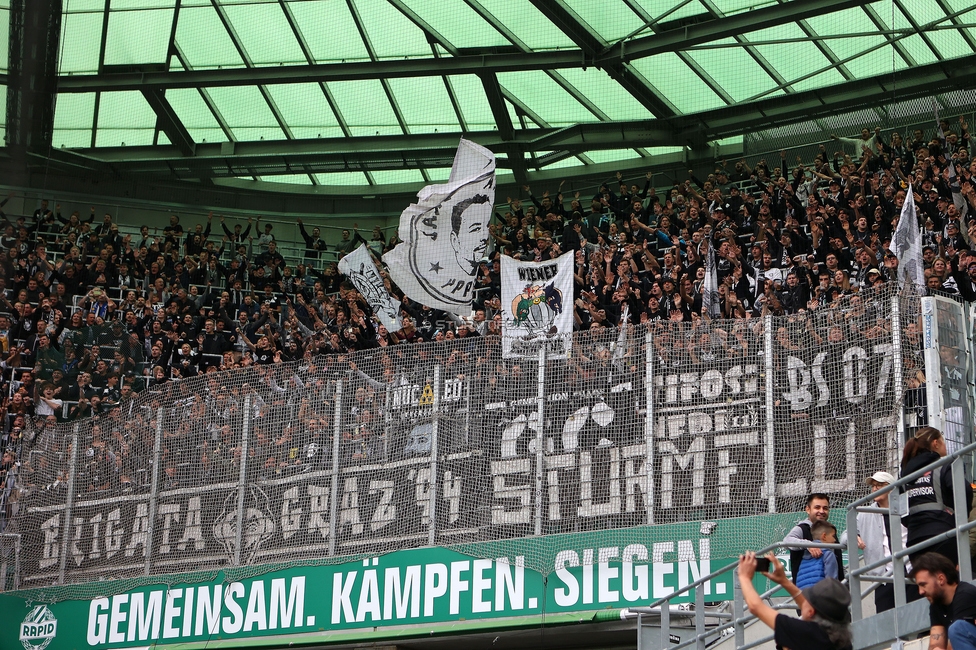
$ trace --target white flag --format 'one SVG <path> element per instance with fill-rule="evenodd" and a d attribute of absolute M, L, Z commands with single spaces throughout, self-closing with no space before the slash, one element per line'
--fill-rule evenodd
<path fill-rule="evenodd" d="M 945 135 L 941 125 L 938 109 L 938 103 L 936 99 L 932 97 L 932 105 L 934 113 L 938 139 L 941 145 L 945 146 Z"/>
<path fill-rule="evenodd" d="M 920 231 L 916 212 L 912 185 L 908 184 L 906 196 L 892 244 L 895 248 L 895 253 L 899 261 L 898 276 L 899 282 L 904 285 L 913 284 L 920 288 L 925 286 L 924 273 L 924 265 L 922 260 Z"/>
<path fill-rule="evenodd" d="M 574 253 L 569 252 L 554 260 L 542 262 L 523 262 L 507 256 L 501 257 L 502 350 L 504 357 L 535 357 L 540 347 L 547 346 L 550 358 L 567 358 L 572 345 L 573 313 L 573 271 Z"/>
<path fill-rule="evenodd" d="M 358 248 L 343 257 L 338 264 L 338 269 L 351 280 L 383 325 L 392 333 L 401 330 L 400 314 L 401 303 L 393 298 L 386 289 L 383 279 L 373 261 L 366 244 L 361 244 Z"/>
<path fill-rule="evenodd" d="M 417 303 L 465 316 L 470 314 L 477 271 L 481 261 L 486 256 L 490 237 L 488 227 L 493 212 L 495 185 L 495 158 L 491 151 L 475 143 L 461 139 L 447 184 L 426 186 L 418 194 L 418 202 L 407 207 L 401 215 L 398 234 L 402 243 L 384 256 L 391 278 L 407 296 Z"/>
<path fill-rule="evenodd" d="M 721 300 L 718 288 L 717 272 L 715 256 L 713 247 L 709 240 L 706 260 L 704 284 L 702 294 L 702 316 L 708 316 L 711 318 L 721 318 Z"/>

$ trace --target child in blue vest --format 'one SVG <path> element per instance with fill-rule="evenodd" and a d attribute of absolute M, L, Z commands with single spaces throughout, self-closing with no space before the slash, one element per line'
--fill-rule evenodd
<path fill-rule="evenodd" d="M 838 579 L 839 571 L 835 554 L 828 549 L 824 549 L 819 557 L 814 557 L 810 554 L 809 550 L 805 551 L 796 576 L 795 584 L 801 589 L 815 584 L 826 577 Z M 837 543 L 836 527 L 827 521 L 818 521 L 811 526 L 811 535 L 814 541 L 825 543 Z"/>

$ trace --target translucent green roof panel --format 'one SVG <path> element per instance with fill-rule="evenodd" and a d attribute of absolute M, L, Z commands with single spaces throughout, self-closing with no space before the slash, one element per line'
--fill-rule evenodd
<path fill-rule="evenodd" d="M 9 56 L 8 47 L 9 29 L 0 29 L 0 71 L 5 72 L 8 70 L 8 58 Z M 10 16 L 9 8 L 7 7 L 7 3 L 3 3 L 3 6 L 0 6 L 0 25 L 8 25 Z"/>
<path fill-rule="evenodd" d="M 835 38 L 825 41 L 838 58 L 842 60 L 847 59 L 875 45 L 885 42 L 884 36 L 876 35 L 877 28 L 863 10 L 856 8 L 808 18 L 807 22 L 819 35 L 856 34 L 845 38 Z"/>
<path fill-rule="evenodd" d="M 152 144 L 157 117 L 140 92 L 129 91 L 127 92 L 102 92 L 99 101 L 96 140 L 96 146 L 131 146 Z"/>
<path fill-rule="evenodd" d="M 176 36 L 176 44 L 186 58 L 188 66 L 192 69 L 209 69 L 221 67 L 243 67 L 244 63 L 235 47 L 233 42 L 223 25 L 215 9 L 210 5 L 203 7 L 181 7 L 178 22 Z"/>
<path fill-rule="evenodd" d="M 453 0 L 398 0 L 452 45 L 459 48 L 500 46 L 509 44 L 506 39 L 467 4 Z"/>
<path fill-rule="evenodd" d="M 292 14 L 313 58 L 316 63 L 355 61 L 369 60 L 369 54 L 362 40 L 358 35 L 354 19 L 345 7 L 345 3 L 341 3 L 332 11 L 326 12 L 314 3 L 303 0 L 294 0 L 286 3 L 286 7 Z M 343 34 L 345 38 L 336 38 L 335 34 Z"/>
<path fill-rule="evenodd" d="M 257 87 L 251 86 L 209 88 L 208 92 L 213 100 L 216 108 L 238 140 L 268 140 L 285 139 L 285 135 L 266 101 Z"/>
<path fill-rule="evenodd" d="M 458 131 L 460 126 L 443 80 L 438 77 L 391 79 L 388 83 L 411 133 L 426 133 Z"/>
<path fill-rule="evenodd" d="M 269 175 L 261 176 L 260 180 L 267 182 L 283 183 L 297 185 L 311 185 L 313 184 L 308 175 L 302 174 L 284 174 L 282 175 Z"/>
<path fill-rule="evenodd" d="M 91 146 L 95 93 L 59 95 L 57 102 L 54 125 L 52 133 L 52 146 L 56 147 L 81 148 Z"/>
<path fill-rule="evenodd" d="M 544 50 L 565 49 L 574 47 L 573 41 L 546 17 L 533 6 L 506 0 L 470 0 L 471 3 L 477 2 L 510 30 L 521 42 L 534 51 Z"/>
<path fill-rule="evenodd" d="M 198 90 L 194 89 L 172 89 L 166 91 L 165 96 L 186 129 L 195 142 L 227 142 L 228 138 L 213 113 L 209 108 Z"/>
<path fill-rule="evenodd" d="M 110 65 L 116 64 L 125 65 L 155 63 L 165 63 L 168 55 L 169 38 L 175 14 L 176 0 L 142 1 L 127 0 L 123 2 L 112 2 L 109 18 L 105 49 L 105 64 Z M 131 36 L 137 33 L 141 36 L 136 39 Z"/>
<path fill-rule="evenodd" d="M 640 151 L 700 145 L 694 131 L 703 128 L 707 141 L 733 147 L 753 125 L 785 124 L 779 139 L 830 127 L 846 131 L 854 119 L 876 120 L 874 114 L 843 112 L 844 120 L 766 112 L 762 102 L 781 95 L 842 85 L 854 91 L 858 80 L 925 65 L 934 73 L 969 63 L 976 46 L 976 8 L 967 0 L 876 0 L 867 5 L 835 11 L 831 0 L 823 0 L 813 16 L 789 15 L 813 6 L 800 0 L 350 0 L 178 0 L 142 0 L 64 0 L 59 73 L 67 80 L 57 101 L 55 145 L 83 149 L 96 158 L 100 147 L 160 146 L 149 158 L 163 174 L 199 167 L 213 178 L 247 174 L 249 155 L 260 179 L 309 184 L 306 168 L 323 185 L 401 185 L 424 180 L 412 161 L 425 158 L 415 138 L 403 138 L 404 157 L 389 156 L 380 164 L 356 148 L 355 137 L 386 136 L 395 151 L 402 135 L 430 134 L 431 162 L 440 166 L 457 137 L 480 132 L 529 169 L 611 164 L 640 167 Z M 275 141 L 272 146 L 239 148 L 228 165 L 164 165 L 188 152 L 172 145 L 157 124 L 173 133 L 164 105 L 144 98 L 159 89 L 194 143 Z M 160 86 L 133 87 L 116 65 L 145 65 L 145 80 L 159 74 Z M 531 130 L 583 126 L 563 133 L 557 146 Z M 285 140 L 344 139 L 352 142 L 321 143 L 322 159 L 307 154 L 319 145 Z M 0 70 L 7 68 L 7 30 L 0 30 Z M 650 56 L 641 47 L 657 39 L 672 44 Z M 192 70 L 200 88 L 185 88 L 179 77 Z M 616 135 L 619 121 L 639 142 Z M 0 0 L 0 19 L 9 18 L 9 0 Z M 951 24 L 945 12 L 967 9 Z M 310 62 L 317 66 L 304 77 L 300 68 Z M 436 180 L 444 167 L 426 170 Z M 106 152 L 117 161 L 125 152 Z"/>
<path fill-rule="evenodd" d="M 369 185 L 367 178 L 363 173 L 355 172 L 336 172 L 324 174 L 322 173 L 315 174 L 316 180 L 323 185 L 346 186 L 354 186 L 358 185 L 365 186 Z"/>
<path fill-rule="evenodd" d="M 597 34 L 606 42 L 611 43 L 625 37 L 635 30 L 643 26 L 645 22 L 623 2 L 594 2 L 590 0 L 562 0 L 574 12 Z"/>
<path fill-rule="evenodd" d="M 577 123 L 598 121 L 597 117 L 552 79 L 542 71 L 504 72 L 498 75 L 499 83 L 544 120 L 552 126 L 559 127 Z"/>
<path fill-rule="evenodd" d="M 307 84 L 280 84 L 266 87 L 285 121 L 290 127 L 295 138 L 302 139 L 342 137 L 343 133 L 337 119 L 330 107 L 319 84 L 305 83 Z"/>
<path fill-rule="evenodd" d="M 591 151 L 586 155 L 595 163 L 601 163 L 614 162 L 624 160 L 628 160 L 643 157 L 638 153 L 631 149 L 626 149 L 622 150 L 611 150 Z"/>
<path fill-rule="evenodd" d="M 570 157 L 565 159 L 549 164 L 543 166 L 543 169 L 547 170 L 551 170 L 565 168 L 580 167 L 585 164 L 577 157 Z"/>
<path fill-rule="evenodd" d="M 377 58 L 429 57 L 431 53 L 430 46 L 422 29 L 410 21 L 391 4 L 386 0 L 354 0 L 352 4 L 357 10 Z M 349 32 L 349 38 L 353 38 L 354 32 Z"/>
<path fill-rule="evenodd" d="M 447 167 L 435 167 L 426 169 L 429 178 L 434 182 L 441 182 L 447 180 L 450 174 L 451 168 Z"/>
<path fill-rule="evenodd" d="M 95 12 L 101 14 L 105 6 L 104 0 L 66 0 L 63 10 L 65 14 L 70 13 Z M 5 5 L 9 6 L 9 2 Z"/>
<path fill-rule="evenodd" d="M 707 9 L 697 0 L 692 0 L 688 2 L 671 3 L 672 7 L 657 0 L 637 0 L 637 4 L 641 7 L 646 14 L 663 23 L 674 21 L 691 16 L 707 13 Z M 716 2 L 720 10 L 726 13 L 730 13 L 721 2 Z M 736 0 L 756 5 L 755 0 Z M 641 36 L 649 34 L 650 29 L 640 32 Z"/>
<path fill-rule="evenodd" d="M 464 119 L 469 130 L 474 131 L 487 131 L 495 128 L 495 121 L 486 97 L 483 85 L 479 78 L 474 75 L 455 75 L 448 78 L 458 102 Z"/>
<path fill-rule="evenodd" d="M 336 101 L 338 109 L 345 119 L 352 136 L 386 135 L 403 133 L 379 80 L 359 80 L 329 83 L 328 86 Z"/>
<path fill-rule="evenodd" d="M 644 106 L 632 95 L 611 79 L 604 71 L 593 68 L 579 69 L 568 69 L 557 72 L 575 86 L 585 98 L 592 102 L 612 120 L 631 120 L 648 119 L 653 117 L 649 110 Z"/>
<path fill-rule="evenodd" d="M 241 45 L 254 65 L 261 66 L 288 64 L 294 65 L 307 63 L 307 61 L 280 5 L 275 4 L 239 4 L 231 2 L 222 2 L 223 9 L 233 28 Z"/>
<path fill-rule="evenodd" d="M 830 61 L 813 42 L 799 40 L 806 36 L 797 24 L 790 24 L 749 33 L 744 36 L 751 42 L 794 39 L 794 42 L 774 45 L 759 45 L 755 48 L 786 81 L 797 79 L 812 71 L 831 65 Z M 842 74 L 839 80 L 844 80 Z"/>
<path fill-rule="evenodd" d="M 62 18 L 62 30 L 60 42 L 60 61 L 59 70 L 60 74 L 81 73 L 93 73 L 97 71 L 99 62 L 100 34 L 103 17 L 101 13 L 74 13 L 66 12 Z"/>
<path fill-rule="evenodd" d="M 692 113 L 727 105 L 699 76 L 685 65 L 676 54 L 666 53 L 634 61 L 632 65 L 646 78 L 651 80 L 663 95 L 682 113 Z"/>
<path fill-rule="evenodd" d="M 742 101 L 775 87 L 776 83 L 773 79 L 744 48 L 726 48 L 722 49 L 697 50 L 690 55 L 712 78 L 721 79 L 722 88 L 736 101 Z M 735 43 L 735 39 L 725 39 L 720 43 Z"/>
<path fill-rule="evenodd" d="M 423 185 L 425 181 L 421 172 L 416 169 L 404 169 L 406 170 L 386 171 L 377 171 L 371 172 L 376 183 L 381 185 L 386 184 L 394 184 L 409 183 L 416 184 L 418 187 Z"/>

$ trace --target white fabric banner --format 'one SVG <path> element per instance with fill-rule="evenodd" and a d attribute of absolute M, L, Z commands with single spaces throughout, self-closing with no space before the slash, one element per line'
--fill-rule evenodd
<path fill-rule="evenodd" d="M 399 301 L 392 297 L 385 287 L 383 279 L 375 265 L 366 244 L 361 244 L 358 248 L 343 257 L 338 264 L 338 270 L 349 278 L 377 316 L 382 324 L 392 333 L 401 330 L 401 323 L 399 314 L 401 305 Z"/>
<path fill-rule="evenodd" d="M 912 185 L 908 184 L 905 200 L 894 236 L 892 244 L 899 262 L 898 273 L 898 281 L 903 284 L 913 284 L 919 288 L 925 287 L 924 266 L 922 258 L 920 228 L 916 212 Z"/>
<path fill-rule="evenodd" d="M 543 262 L 523 262 L 502 255 L 501 264 L 502 347 L 504 357 L 534 357 L 543 345 L 548 346 L 549 358 L 566 358 L 571 350 L 573 323 L 573 289 L 574 285 L 573 268 L 574 254 L 569 252 L 554 260 Z"/>
<path fill-rule="evenodd" d="M 383 257 L 394 283 L 412 300 L 420 304 L 464 316 L 470 315 L 477 270 L 482 259 L 486 256 L 490 237 L 488 227 L 493 211 L 495 187 L 495 158 L 491 151 L 475 143 L 461 139 L 448 182 L 444 184 L 427 186 L 418 193 L 418 202 L 407 207 L 401 215 L 398 233 L 401 243 Z"/>
<path fill-rule="evenodd" d="M 702 298 L 702 316 L 707 316 L 711 318 L 721 318 L 721 299 L 718 287 L 717 272 L 714 248 L 709 239 L 706 260 L 706 270 Z"/>

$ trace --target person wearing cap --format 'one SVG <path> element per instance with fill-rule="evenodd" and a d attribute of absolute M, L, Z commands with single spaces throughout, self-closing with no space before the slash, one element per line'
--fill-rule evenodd
<path fill-rule="evenodd" d="M 860 545 L 864 552 L 863 561 L 865 566 L 891 556 L 890 531 L 890 519 L 883 513 L 859 512 L 857 516 L 857 528 Z M 874 593 L 876 611 L 880 613 L 894 608 L 895 604 L 893 583 L 880 583 Z M 891 473 L 884 471 L 877 471 L 865 480 L 873 493 L 893 483 L 896 479 Z M 872 508 L 888 509 L 890 492 L 885 492 L 874 496 Z M 886 576 L 892 575 L 893 563 L 889 562 L 883 566 L 871 571 L 869 575 Z M 906 583 L 906 602 L 916 600 L 920 597 L 913 585 Z M 901 548 L 907 547 L 907 528 L 901 525 Z M 910 570 L 911 565 L 906 559 L 906 570 Z"/>
<path fill-rule="evenodd" d="M 929 649 L 945 649 L 951 644 L 952 650 L 976 650 L 976 585 L 959 581 L 958 571 L 952 561 L 939 553 L 924 553 L 915 560 L 911 574 L 917 585 L 919 593 L 930 602 L 930 624 Z"/>
<path fill-rule="evenodd" d="M 872 267 L 867 271 L 866 278 L 866 288 L 877 286 L 884 285 L 885 279 L 880 270 L 877 268 Z"/>
<path fill-rule="evenodd" d="M 801 590 L 789 580 L 782 564 L 771 551 L 767 556 L 773 571 L 761 573 L 786 590 L 800 610 L 800 619 L 793 618 L 774 609 L 762 599 L 752 582 L 757 566 L 755 553 L 750 551 L 740 556 L 738 570 L 741 591 L 749 611 L 774 631 L 776 646 L 796 650 L 847 650 L 852 648 L 851 616 L 849 610 L 851 599 L 848 589 L 840 582 L 832 578 L 826 578 L 809 587 Z"/>

